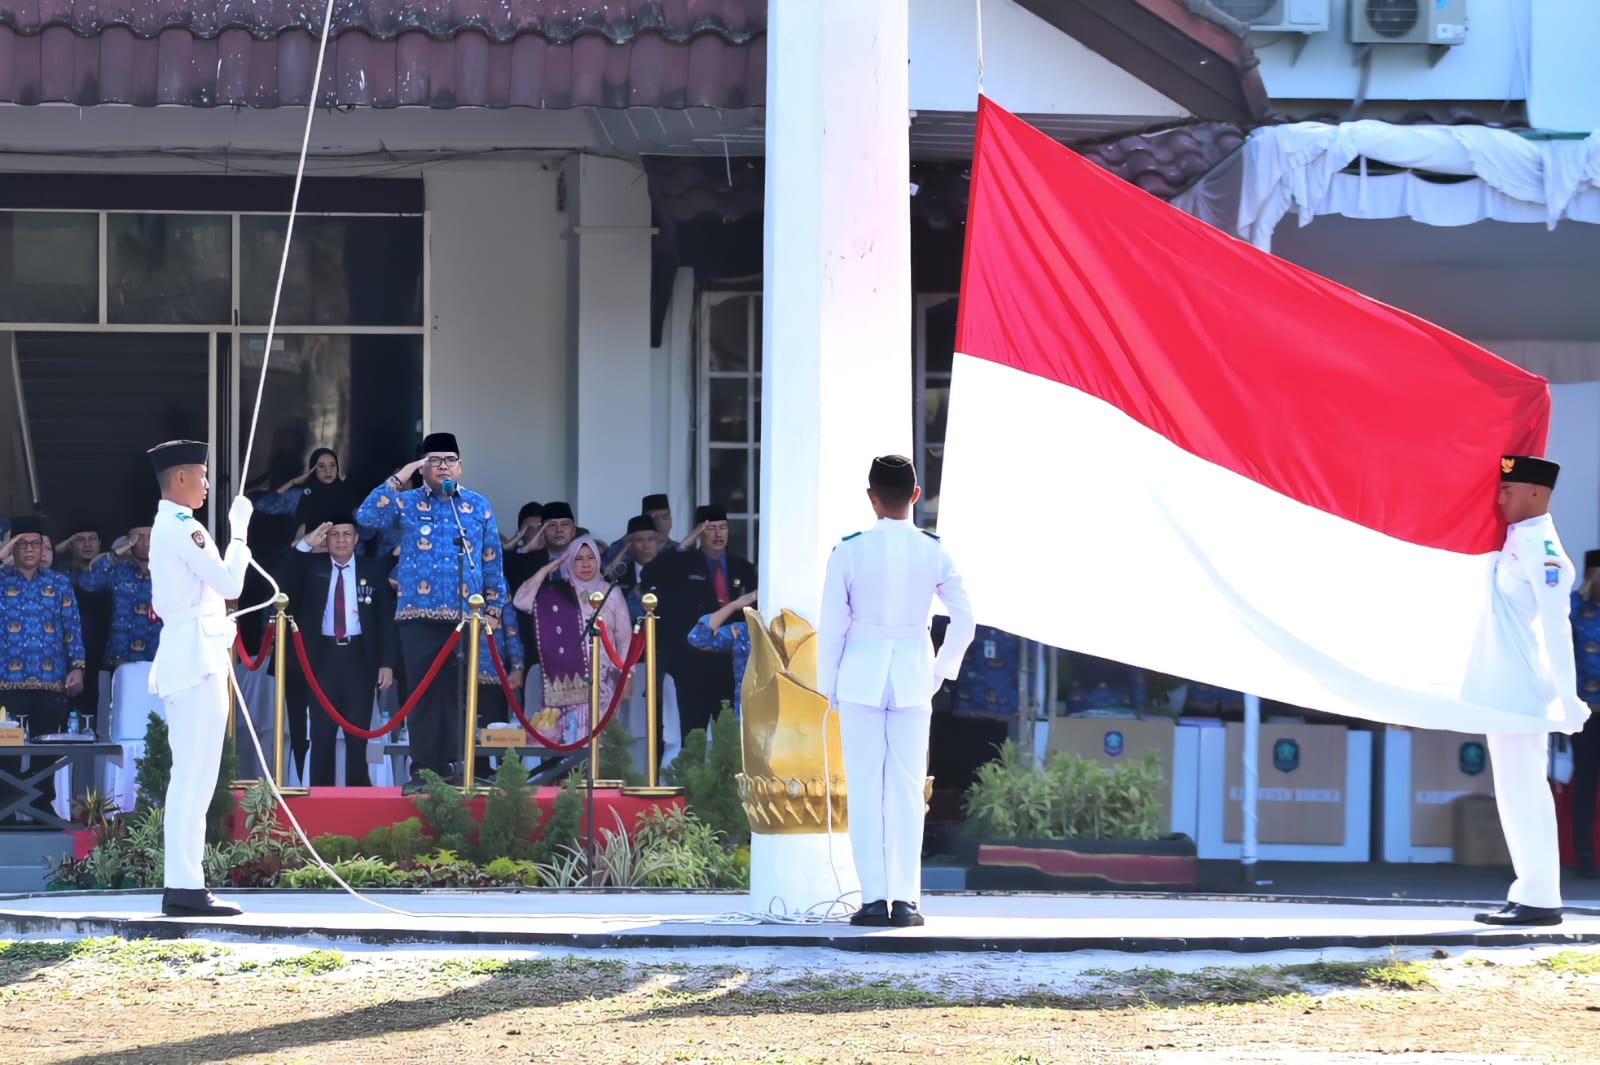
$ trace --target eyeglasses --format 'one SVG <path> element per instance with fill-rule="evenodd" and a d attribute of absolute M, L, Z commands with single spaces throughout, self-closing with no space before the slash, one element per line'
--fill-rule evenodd
<path fill-rule="evenodd" d="M 19 538 L 14 543 L 14 548 L 31 549 L 39 549 L 43 547 L 43 539 L 36 537 L 29 537 L 27 538 Z"/>
<path fill-rule="evenodd" d="M 460 464 L 460 456 L 427 456 L 425 461 L 427 466 L 431 468 L 438 468 Z"/>

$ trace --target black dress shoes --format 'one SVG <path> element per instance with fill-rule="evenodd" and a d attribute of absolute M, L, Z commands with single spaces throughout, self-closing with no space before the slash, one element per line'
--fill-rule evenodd
<path fill-rule="evenodd" d="M 1550 926 L 1562 924 L 1562 910 L 1558 908 L 1534 907 L 1516 903 L 1509 903 L 1500 910 L 1490 913 L 1478 913 L 1474 918 L 1478 923 L 1496 926 Z"/>
<path fill-rule="evenodd" d="M 175 889 L 167 888 L 163 895 L 162 913 L 166 916 L 183 917 L 224 917 L 239 916 L 243 911 L 236 905 L 218 900 L 204 889 Z"/>
<path fill-rule="evenodd" d="M 888 902 L 884 900 L 878 900 L 865 904 L 849 918 L 849 923 L 856 926 L 879 927 L 888 927 L 891 922 Z"/>
<path fill-rule="evenodd" d="M 895 927 L 919 927 L 925 924 L 924 916 L 920 914 L 917 904 L 908 902 L 897 901 L 893 903 L 889 923 Z"/>

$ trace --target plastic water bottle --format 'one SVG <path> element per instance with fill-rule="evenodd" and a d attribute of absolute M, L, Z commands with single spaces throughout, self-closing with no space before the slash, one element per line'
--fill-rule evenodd
<path fill-rule="evenodd" d="M 76 710 L 72 710 L 69 715 L 67 726 L 67 733 L 73 735 L 79 734 L 81 730 L 81 722 L 79 714 Z"/>

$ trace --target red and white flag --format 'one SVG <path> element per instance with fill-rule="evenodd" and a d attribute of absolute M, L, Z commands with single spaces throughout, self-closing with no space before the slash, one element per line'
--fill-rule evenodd
<path fill-rule="evenodd" d="M 1527 705 L 1484 705 L 1473 651 L 1490 613 L 1493 560 L 1505 533 L 1494 507 L 1501 454 L 1542 454 L 1549 417 L 1548 384 L 1460 338 L 1238 241 L 1090 164 L 986 99 L 980 102 L 938 526 L 960 565 L 979 620 L 1045 643 L 1336 714 L 1461 732 L 1529 732 L 1546 707 L 1530 688 Z"/>

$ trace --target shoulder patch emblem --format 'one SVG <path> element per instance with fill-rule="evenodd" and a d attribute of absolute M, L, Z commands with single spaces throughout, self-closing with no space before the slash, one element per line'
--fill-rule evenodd
<path fill-rule="evenodd" d="M 206 541 L 204 533 L 200 529 L 196 529 L 191 532 L 191 537 L 198 547 L 203 549 L 206 545 Z"/>
<path fill-rule="evenodd" d="M 192 515 L 187 513 L 177 513 L 177 519 L 181 522 L 192 520 Z"/>
<path fill-rule="evenodd" d="M 312 489 L 309 487 L 305 487 L 302 494 L 308 496 L 312 494 Z"/>
<path fill-rule="evenodd" d="M 1551 562 L 1547 562 L 1544 567 L 1545 571 L 1545 583 L 1550 587 L 1556 587 L 1560 579 L 1560 567 L 1558 563 Z"/>
<path fill-rule="evenodd" d="M 1559 558 L 1559 554 L 1556 550 L 1552 541 L 1547 540 L 1543 541 L 1546 557 Z"/>
<path fill-rule="evenodd" d="M 931 531 L 925 529 L 921 530 L 922 534 L 935 541 L 939 541 L 940 537 Z"/>
<path fill-rule="evenodd" d="M 857 531 L 842 538 L 842 542 L 847 542 L 856 538 L 862 535 L 861 531 Z"/>

